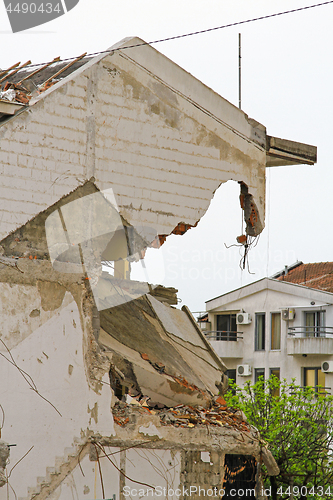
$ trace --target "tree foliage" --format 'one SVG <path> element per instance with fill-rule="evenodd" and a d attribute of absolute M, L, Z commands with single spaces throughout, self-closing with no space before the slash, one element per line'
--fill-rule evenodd
<path fill-rule="evenodd" d="M 247 417 L 249 423 L 256 427 L 273 455 L 280 469 L 279 476 L 268 476 L 267 472 L 263 466 L 263 475 L 266 487 L 270 487 L 272 500 L 289 498 L 310 499 L 320 499 L 327 500 L 333 496 L 333 396 L 326 394 L 322 388 L 316 392 L 313 388 L 297 386 L 294 382 L 288 383 L 272 376 L 267 380 L 260 378 L 257 383 L 252 385 L 248 382 L 243 389 L 231 382 L 231 390 L 224 396 L 229 405 L 241 409 Z"/>

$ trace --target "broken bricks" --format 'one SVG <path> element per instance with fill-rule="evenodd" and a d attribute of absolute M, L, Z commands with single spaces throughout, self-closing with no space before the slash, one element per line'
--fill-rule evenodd
<path fill-rule="evenodd" d="M 160 419 L 161 425 L 168 425 L 176 427 L 187 427 L 192 428 L 196 426 L 214 426 L 230 428 L 240 431 L 249 431 L 250 427 L 244 419 L 243 413 L 238 410 L 227 407 L 223 398 L 218 397 L 209 409 L 200 406 L 178 405 L 170 408 L 160 404 L 156 404 L 144 398 L 140 401 L 135 398 L 127 397 L 127 403 L 123 402 L 117 402 L 112 409 L 115 423 L 123 427 L 131 421 L 131 414 L 136 413 L 158 415 Z"/>

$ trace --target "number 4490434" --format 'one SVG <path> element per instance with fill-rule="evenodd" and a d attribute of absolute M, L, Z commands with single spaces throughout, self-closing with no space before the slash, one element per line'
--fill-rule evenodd
<path fill-rule="evenodd" d="M 6 8 L 7 12 L 12 13 L 32 14 L 39 13 L 50 13 L 55 12 L 61 15 L 62 11 L 60 3 L 54 5 L 51 3 L 41 3 L 37 4 L 33 2 L 31 3 L 24 2 L 22 3 L 17 3 L 15 4 L 9 3 Z"/>
<path fill-rule="evenodd" d="M 304 497 L 311 496 L 319 496 L 317 497 L 326 496 L 333 496 L 333 487 L 331 491 L 330 486 L 325 487 L 319 486 L 315 487 L 301 486 L 302 487 L 296 486 L 291 487 L 289 486 L 284 490 L 282 486 L 277 489 L 277 494 L 281 496 L 284 495 L 288 495 L 288 496 L 292 494 L 296 497 L 300 496 Z"/>

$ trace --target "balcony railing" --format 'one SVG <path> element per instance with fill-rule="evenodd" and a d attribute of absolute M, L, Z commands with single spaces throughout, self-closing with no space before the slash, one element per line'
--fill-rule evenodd
<path fill-rule="evenodd" d="M 205 336 L 207 340 L 218 341 L 233 341 L 242 340 L 243 338 L 243 332 L 227 331 L 222 331 L 214 330 L 216 331 L 211 330 L 211 331 L 204 332 Z"/>
<path fill-rule="evenodd" d="M 288 334 L 296 338 L 333 338 L 333 327 L 323 326 L 297 326 L 293 327 L 288 327 Z"/>
<path fill-rule="evenodd" d="M 331 395 L 331 387 L 323 387 L 319 386 L 321 387 L 315 387 L 315 393 L 321 395 Z"/>
<path fill-rule="evenodd" d="M 288 355 L 318 355 L 322 356 L 333 355 L 333 327 L 305 326 L 297 326 L 288 328 L 287 351 Z"/>
<path fill-rule="evenodd" d="M 318 394 L 321 395 L 331 395 L 332 388 L 331 387 L 315 386 L 303 386 L 302 388 L 304 391 L 310 387 L 310 388 L 314 390 L 314 395 L 317 396 Z M 289 390 L 289 394 L 293 396 L 294 395 L 296 395 L 296 392 L 290 391 Z"/>
<path fill-rule="evenodd" d="M 244 349 L 243 338 L 243 332 L 227 331 L 218 331 L 209 331 L 205 333 L 207 339 L 215 351 L 222 359 L 233 358 L 242 358 Z"/>

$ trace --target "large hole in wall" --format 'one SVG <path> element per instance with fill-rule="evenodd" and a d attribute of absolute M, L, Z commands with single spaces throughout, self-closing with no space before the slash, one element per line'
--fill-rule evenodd
<path fill-rule="evenodd" d="M 256 498 L 256 487 L 257 465 L 256 459 L 249 455 L 240 455 L 226 454 L 225 457 L 224 485 L 223 483 L 224 494 L 223 499 Z"/>
<path fill-rule="evenodd" d="M 258 219 L 255 206 L 245 184 L 231 181 L 218 187 L 204 216 L 189 225 L 184 214 L 184 221 L 179 221 L 169 235 L 157 234 L 155 229 L 144 226 L 133 228 L 120 214 L 112 190 L 101 192 L 94 192 L 70 201 L 52 212 L 45 221 L 45 225 L 48 247 L 53 267 L 59 272 L 68 273 L 84 273 L 91 286 L 98 310 L 112 307 L 149 292 L 150 288 L 147 283 L 154 285 L 160 284 L 180 289 L 180 298 L 195 311 L 202 303 L 193 306 L 191 297 L 198 299 L 199 288 L 201 301 L 232 288 L 231 282 L 236 276 L 237 264 L 240 258 L 235 252 L 229 252 L 226 246 L 235 246 L 237 237 L 255 232 Z M 111 273 L 104 275 L 101 263 L 111 263 Z M 227 285 L 227 290 L 220 290 L 221 283 Z M 238 201 L 241 189 L 241 207 Z M 119 281 L 110 280 L 110 274 Z M 246 223 L 242 221 L 244 212 Z M 216 292 L 212 286 L 216 283 Z"/>
<path fill-rule="evenodd" d="M 245 232 L 246 223 L 242 223 L 243 213 L 240 204 L 240 184 L 234 180 L 224 183 L 217 189 L 206 213 L 199 221 L 196 227 L 189 229 L 181 236 L 174 234 L 169 235 L 159 249 L 148 249 L 145 258 L 145 264 L 150 273 L 151 282 L 175 287 L 179 290 L 178 297 L 194 311 L 203 307 L 203 301 L 221 293 L 221 288 L 226 284 L 231 287 L 239 273 L 239 264 L 240 256 L 238 248 L 227 249 L 225 245 L 237 244 L 236 237 Z M 140 263 L 136 263 L 132 265 L 131 278 L 137 279 L 141 277 Z M 160 262 L 162 261 L 164 268 L 164 278 L 160 282 L 161 272 Z M 200 294 L 200 301 L 197 299 Z"/>

